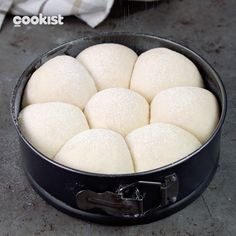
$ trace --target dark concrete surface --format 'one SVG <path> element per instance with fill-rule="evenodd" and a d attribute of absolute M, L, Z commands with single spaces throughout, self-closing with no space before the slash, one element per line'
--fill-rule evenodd
<path fill-rule="evenodd" d="M 171 1 L 163 1 L 155 7 L 147 7 L 146 11 L 140 9 L 132 11 L 130 15 L 113 14 L 103 23 L 95 29 L 90 28 L 82 22 L 72 17 L 66 19 L 64 26 L 42 26 L 14 28 L 11 17 L 7 18 L 0 33 L 0 163 L 0 235 L 18 236 L 39 235 L 92 235 L 97 236 L 104 235 L 128 235 L 132 236 L 161 235 L 217 235 L 221 236 L 228 235 L 236 236 L 236 128 L 236 79 L 235 75 L 236 61 L 236 0 L 201 0 L 197 1 L 181 0 L 173 0 Z M 222 146 L 220 162 L 216 175 L 204 194 L 193 203 L 181 211 L 163 220 L 146 225 L 127 227 L 108 227 L 85 222 L 68 216 L 58 211 L 43 201 L 32 189 L 26 179 L 21 166 L 18 140 L 9 113 L 9 101 L 14 84 L 27 65 L 42 53 L 62 43 L 76 38 L 83 35 L 87 35 L 102 31 L 126 31 L 151 33 L 173 39 L 188 46 L 196 51 L 210 62 L 219 73 L 226 87 L 228 95 L 228 112 L 223 132 Z"/>

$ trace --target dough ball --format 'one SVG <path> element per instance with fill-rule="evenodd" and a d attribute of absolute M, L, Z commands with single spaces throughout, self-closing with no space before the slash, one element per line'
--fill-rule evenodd
<path fill-rule="evenodd" d="M 97 86 L 98 90 L 114 87 L 118 87 L 129 88 L 130 80 L 134 64 L 137 58 L 137 54 L 134 51 L 127 47 L 119 44 L 107 43 L 103 43 L 105 44 L 100 44 L 89 47 L 82 51 L 76 58 L 86 67 L 93 77 Z"/>
<path fill-rule="evenodd" d="M 136 172 L 145 171 L 165 166 L 183 158 L 194 151 L 201 146 L 201 145 L 197 138 L 190 133 L 176 126 L 170 124 L 161 123 L 157 123 L 149 125 L 136 129 L 126 136 L 126 141 L 129 147 L 133 159 Z"/>
<path fill-rule="evenodd" d="M 64 102 L 72 104 L 77 106 L 82 109 L 83 109 L 87 102 L 93 94 L 95 94 L 97 90 L 96 89 L 95 84 L 91 76 L 81 63 L 73 57 L 62 55 L 64 56 L 57 56 L 43 64 L 40 68 L 35 71 L 28 82 L 24 92 L 23 103 L 24 107 L 28 105 L 36 103 L 49 102 Z"/>
<path fill-rule="evenodd" d="M 141 54 L 138 58 L 135 65 L 131 80 L 131 86 L 130 88 L 140 93 L 146 98 L 148 102 L 151 102 L 155 95 L 157 94 L 162 90 L 172 87 L 182 86 L 186 86 L 203 87 L 203 81 L 201 76 L 196 66 L 188 58 L 181 54 L 166 48 L 156 48 L 147 51 Z"/>
<path fill-rule="evenodd" d="M 219 118 L 219 109 L 217 100 L 213 94 L 209 91 L 205 89 L 194 87 L 177 87 L 175 88 L 171 88 L 161 92 L 153 100 L 151 106 L 151 123 L 156 122 L 164 122 L 174 124 L 192 133 L 203 143 L 209 138 L 216 126 L 218 122 Z"/>
<path fill-rule="evenodd" d="M 33 104 L 28 106 L 21 111 L 18 118 L 18 122 L 21 130 L 23 134 L 30 143 L 38 150 L 43 154 L 52 159 L 62 146 L 62 145 L 76 134 L 89 128 L 85 117 L 81 110 L 77 107 L 73 105 L 64 103 L 54 102 L 49 103 L 43 103 Z"/>
<path fill-rule="evenodd" d="M 86 106 L 84 111 L 89 123 L 91 128 L 105 128 L 113 130 L 120 133 L 124 136 L 134 129 L 145 125 L 149 123 L 149 105 L 145 99 L 140 95 L 134 91 L 122 88 L 110 88 L 99 92 L 92 97 Z"/>
<path fill-rule="evenodd" d="M 106 174 L 117 174 L 130 173 L 134 172 L 132 160 L 131 156 L 125 141 L 123 137 L 119 134 L 113 131 L 104 129 L 91 129 L 80 133 L 68 141 L 57 154 L 54 160 L 62 164 L 70 167 L 76 169 L 90 172 Z"/>

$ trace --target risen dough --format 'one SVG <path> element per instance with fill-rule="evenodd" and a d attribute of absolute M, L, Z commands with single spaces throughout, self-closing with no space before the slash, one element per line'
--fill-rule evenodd
<path fill-rule="evenodd" d="M 83 109 L 89 99 L 92 95 L 96 93 L 95 84 L 91 76 L 81 63 L 73 57 L 62 55 L 64 56 L 58 56 L 48 61 L 35 71 L 30 79 L 27 84 L 25 91 L 24 90 L 23 106 L 26 106 L 30 104 L 46 102 L 64 102 L 72 104 L 77 106 L 82 109 Z"/>
<path fill-rule="evenodd" d="M 134 161 L 135 169 L 137 172 L 150 170 L 170 164 L 178 160 L 183 158 L 197 149 L 201 145 L 197 138 L 190 133 L 176 126 L 170 124 L 160 123 L 157 123 L 149 125 L 137 129 L 128 134 L 126 138 L 132 156 Z"/>
<path fill-rule="evenodd" d="M 161 92 L 153 100 L 151 106 L 151 123 L 156 122 L 165 122 L 169 123 L 174 124 L 187 130 L 193 134 L 203 143 L 207 140 L 212 133 L 217 124 L 219 117 L 219 109 L 218 105 L 217 100 L 213 94 L 209 91 L 205 89 L 194 87 L 178 87 L 174 88 L 171 88 Z"/>
<path fill-rule="evenodd" d="M 54 102 L 49 103 L 43 103 L 33 104 L 28 106 L 21 111 L 18 118 L 18 122 L 20 127 L 23 134 L 32 145 L 38 150 L 46 156 L 52 159 L 54 156 L 66 141 L 73 137 L 76 134 L 89 128 L 86 120 L 81 110 L 77 107 L 73 105 L 64 103 Z"/>
<path fill-rule="evenodd" d="M 134 91 L 122 88 L 110 88 L 99 92 L 92 97 L 86 106 L 84 111 L 89 123 L 91 128 L 105 128 L 113 130 L 120 133 L 124 136 L 134 129 L 148 124 L 149 120 L 149 106 L 146 100 L 140 95 Z"/>
<path fill-rule="evenodd" d="M 137 56 L 135 52 L 129 48 L 125 46 L 119 44 L 109 43 L 103 43 L 105 44 L 100 44 L 89 47 L 82 51 L 77 57 L 77 58 L 89 71 L 95 80 L 96 85 L 99 91 L 100 90 L 113 87 L 119 87 L 128 88 L 129 86 L 131 76 L 134 64 L 137 58 Z"/>
<path fill-rule="evenodd" d="M 104 129 L 92 129 L 80 133 L 68 141 L 57 154 L 54 160 L 64 165 L 77 169 L 85 171 L 97 173 L 112 174 L 117 174 L 130 173 L 134 172 L 132 160 L 130 153 L 123 137 L 119 134 L 113 131 Z"/>
<path fill-rule="evenodd" d="M 167 88 L 179 86 L 190 86 L 203 87 L 203 81 L 199 72 L 197 68 L 188 58 L 181 54 L 166 48 L 156 48 L 147 51 L 141 54 L 138 58 L 135 64 L 134 69 L 131 80 L 131 86 L 130 88 L 138 92 L 144 96 L 150 102 L 156 94 L 163 90 Z"/>

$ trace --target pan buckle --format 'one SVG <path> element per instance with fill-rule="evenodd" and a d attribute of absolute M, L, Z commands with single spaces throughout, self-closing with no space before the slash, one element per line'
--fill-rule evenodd
<path fill-rule="evenodd" d="M 78 207 L 83 210 L 101 210 L 109 215 L 119 217 L 131 217 L 135 218 L 142 217 L 152 212 L 153 211 L 173 203 L 176 202 L 178 194 L 179 186 L 177 175 L 174 173 L 164 177 L 163 181 L 159 182 L 143 181 L 139 181 L 129 184 L 124 185 L 120 185 L 116 192 L 106 191 L 102 193 L 98 193 L 90 190 L 82 190 L 77 193 L 76 198 L 76 203 Z M 145 201 L 147 198 L 148 193 L 144 190 L 146 186 L 150 186 L 157 189 L 159 193 L 155 203 L 154 207 L 149 209 L 145 209 Z"/>

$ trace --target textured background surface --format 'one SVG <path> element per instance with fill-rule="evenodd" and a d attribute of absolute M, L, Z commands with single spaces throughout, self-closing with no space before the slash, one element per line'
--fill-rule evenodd
<path fill-rule="evenodd" d="M 145 235 L 221 235 L 236 235 L 236 161 L 235 157 L 236 149 L 236 84 L 235 80 L 236 56 L 236 0 L 207 0 L 203 1 L 174 0 L 170 1 L 163 1 L 157 5 L 149 4 L 145 12 L 143 7 L 131 4 L 122 9 L 120 4 L 117 4 L 110 17 L 96 29 L 92 29 L 73 17 L 66 19 L 64 26 L 27 26 L 14 29 L 11 17 L 7 18 L 0 33 L 0 105 L 1 109 L 0 116 L 0 235 L 20 235 L 24 236 L 31 235 L 126 235 L 138 236 Z M 122 227 L 110 227 L 97 225 L 72 218 L 56 210 L 44 202 L 30 187 L 23 173 L 20 162 L 18 140 L 9 113 L 9 102 L 12 89 L 18 77 L 29 63 L 43 52 L 64 42 L 99 31 L 123 31 L 151 33 L 173 39 L 189 47 L 198 52 L 212 64 L 222 77 L 228 93 L 228 112 L 223 132 L 222 146 L 220 162 L 216 175 L 204 194 L 192 204 L 183 210 L 161 221 L 142 226 Z"/>

